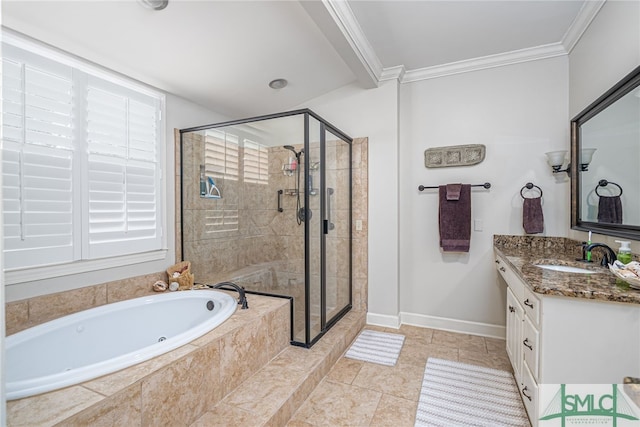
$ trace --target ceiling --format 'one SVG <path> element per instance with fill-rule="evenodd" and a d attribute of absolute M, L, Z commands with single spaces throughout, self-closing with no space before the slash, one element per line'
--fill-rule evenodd
<path fill-rule="evenodd" d="M 134 0 L 72 1 L 4 1 L 2 5 L 2 21 L 5 26 L 233 118 L 240 118 L 287 110 L 354 81 L 366 88 L 376 87 L 381 81 L 392 79 L 407 82 L 485 67 L 567 54 L 602 4 L 604 0 L 502 1 L 338 1 L 212 1 L 170 0 L 168 7 L 160 11 L 147 10 Z M 285 89 L 272 90 L 267 83 L 276 78 L 286 78 L 290 83 Z"/>

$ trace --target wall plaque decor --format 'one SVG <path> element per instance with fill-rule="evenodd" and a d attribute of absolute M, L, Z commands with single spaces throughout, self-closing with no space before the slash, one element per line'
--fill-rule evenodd
<path fill-rule="evenodd" d="M 425 150 L 425 167 L 430 168 L 461 166 L 468 166 L 477 164 L 483 161 L 485 157 L 486 149 L 485 145 L 481 144 L 464 145 L 441 147 L 436 147 Z"/>

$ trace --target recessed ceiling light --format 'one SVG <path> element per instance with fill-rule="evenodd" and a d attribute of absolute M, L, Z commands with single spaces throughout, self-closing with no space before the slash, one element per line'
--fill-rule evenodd
<path fill-rule="evenodd" d="M 271 87 L 273 89 L 281 89 L 287 86 L 288 83 L 286 79 L 278 78 L 280 79 L 271 80 L 273 81 L 269 82 L 269 87 Z"/>
<path fill-rule="evenodd" d="M 161 10 L 167 7 L 168 3 L 169 0 L 138 0 L 139 3 L 144 7 L 150 9 L 157 10 Z"/>

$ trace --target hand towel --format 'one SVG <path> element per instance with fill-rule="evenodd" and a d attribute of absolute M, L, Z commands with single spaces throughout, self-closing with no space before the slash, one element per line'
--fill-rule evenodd
<path fill-rule="evenodd" d="M 468 252 L 470 247 L 471 225 L 471 186 L 468 184 L 460 184 L 460 189 L 458 200 L 447 200 L 447 186 L 439 186 L 439 217 L 440 245 L 445 252 Z"/>
<path fill-rule="evenodd" d="M 459 200 L 462 184 L 447 184 L 446 187 L 446 199 L 449 200 Z"/>
<path fill-rule="evenodd" d="M 538 197 L 534 198 L 525 198 L 523 205 L 523 228 L 527 234 L 531 234 L 542 233 L 544 228 L 544 223 L 543 212 L 541 202 L 542 197 Z"/>
<path fill-rule="evenodd" d="M 620 196 L 600 196 L 598 206 L 598 222 L 607 223 L 622 224 L 623 220 L 623 216 L 622 205 Z"/>

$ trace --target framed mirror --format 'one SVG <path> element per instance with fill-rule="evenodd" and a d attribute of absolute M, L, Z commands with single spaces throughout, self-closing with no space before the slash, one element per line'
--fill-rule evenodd
<path fill-rule="evenodd" d="M 571 189 L 572 229 L 591 231 L 602 234 L 640 240 L 640 65 L 571 121 Z"/>

